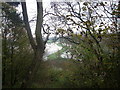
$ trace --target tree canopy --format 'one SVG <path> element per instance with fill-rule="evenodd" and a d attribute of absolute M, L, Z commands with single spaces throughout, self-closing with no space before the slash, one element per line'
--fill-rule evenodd
<path fill-rule="evenodd" d="M 120 54 L 120 27 L 120 2 L 110 1 L 83 1 L 85 0 L 70 2 L 72 1 L 55 2 L 51 2 L 50 5 L 52 7 L 43 8 L 43 2 L 39 2 L 39 0 L 36 0 L 37 10 L 37 16 L 35 20 L 36 21 L 35 30 L 35 37 L 33 37 L 27 10 L 26 2 L 11 2 L 2 3 L 2 37 L 2 81 L 3 88 L 57 88 L 116 88 L 120 87 Z M 20 4 L 22 8 L 22 13 L 23 21 L 19 14 L 15 7 L 19 6 L 17 5 Z M 51 54 L 48 52 L 50 48 L 56 48 L 56 45 L 62 48 L 57 51 Z M 49 47 L 50 44 L 53 47 Z"/>

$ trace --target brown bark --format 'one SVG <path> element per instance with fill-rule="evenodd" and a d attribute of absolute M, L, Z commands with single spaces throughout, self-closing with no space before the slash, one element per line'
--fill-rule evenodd
<path fill-rule="evenodd" d="M 26 3 L 24 2 L 20 3 L 22 4 L 23 14 L 24 21 L 26 29 L 28 34 L 29 40 L 34 52 L 34 58 L 29 68 L 26 73 L 25 79 L 24 79 L 22 84 L 21 87 L 21 88 L 25 88 L 29 86 L 27 85 L 30 85 L 30 80 L 31 82 L 35 74 L 36 73 L 41 61 L 42 61 L 43 54 L 44 52 L 44 48 L 45 46 L 43 41 L 42 36 L 41 30 L 43 21 L 43 9 L 42 2 L 38 2 L 37 0 L 37 14 L 36 29 L 35 33 L 36 37 L 36 44 L 35 42 L 32 35 L 30 27 L 28 20 L 27 10 L 26 7 Z"/>
<path fill-rule="evenodd" d="M 21 2 L 23 12 L 21 13 L 23 13 L 23 17 L 25 25 L 25 27 L 27 31 L 28 37 L 31 45 L 34 51 L 36 49 L 36 45 L 33 37 L 31 31 L 28 19 L 27 9 L 26 4 L 26 2 Z"/>
<path fill-rule="evenodd" d="M 37 16 L 36 27 L 36 31 L 35 32 L 37 45 L 37 49 L 41 49 L 40 50 L 42 53 L 44 49 L 44 45 L 42 37 L 41 28 L 42 30 L 43 17 L 43 11 L 42 2 L 37 2 Z"/>
<path fill-rule="evenodd" d="M 34 55 L 34 57 L 30 66 L 26 72 L 25 78 L 24 79 L 21 85 L 21 88 L 27 88 L 30 86 L 27 86 L 31 84 L 31 80 L 32 82 L 34 77 L 35 76 L 38 69 L 42 60 L 43 55 L 43 51 L 42 53 L 39 49 L 36 49 Z"/>

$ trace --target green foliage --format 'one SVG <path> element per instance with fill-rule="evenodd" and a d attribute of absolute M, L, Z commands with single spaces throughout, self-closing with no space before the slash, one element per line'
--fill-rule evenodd
<path fill-rule="evenodd" d="M 67 20 L 71 20 L 72 24 L 73 25 L 80 26 L 77 28 L 80 33 L 78 34 L 73 33 L 73 30 L 67 30 L 60 28 L 59 27 L 56 31 L 57 36 L 59 34 L 63 36 L 68 35 L 70 43 L 66 40 L 62 40 L 62 44 L 58 44 L 63 47 L 63 49 L 53 54 L 48 56 L 49 60 L 41 63 L 34 77 L 30 83 L 30 87 L 33 88 L 88 88 L 115 88 L 120 86 L 120 81 L 119 77 L 120 73 L 120 47 L 119 34 L 117 33 L 113 33 L 112 30 L 115 31 L 112 27 L 113 24 L 115 27 L 115 21 L 111 26 L 106 24 L 101 20 L 102 21 L 98 21 L 96 20 L 101 19 L 102 15 L 94 17 L 91 16 L 94 9 L 98 7 L 99 5 L 104 7 L 107 3 L 105 1 L 105 4 L 101 2 L 92 8 L 89 2 L 84 2 L 82 8 L 81 8 L 83 12 L 88 11 L 90 15 L 85 14 L 80 12 L 74 12 L 74 7 L 71 11 L 71 15 L 65 15 L 67 18 L 68 16 Z M 26 31 L 24 30 L 22 21 L 19 15 L 14 7 L 12 7 L 5 3 L 2 3 L 3 6 L 2 11 L 3 16 L 2 25 L 3 30 L 2 37 L 3 35 L 2 41 L 3 49 L 2 58 L 3 62 L 2 66 L 3 72 L 3 88 L 6 87 L 16 88 L 20 87 L 21 83 L 26 75 L 26 70 L 29 69 L 33 56 L 33 52 L 30 47 L 26 33 Z M 72 52 L 71 53 L 71 59 L 65 59 L 60 57 L 61 54 L 66 51 Z M 118 9 L 117 9 L 113 11 L 112 15 L 117 15 L 119 14 Z M 74 17 L 73 16 L 78 18 L 80 19 L 80 24 L 72 19 Z M 85 20 L 81 18 L 80 13 L 83 17 L 87 18 L 87 20 Z M 95 24 L 99 22 L 99 26 Z M 111 33 L 108 32 L 111 30 Z M 83 28 L 79 30 L 79 28 Z"/>
<path fill-rule="evenodd" d="M 71 42 L 69 43 L 64 41 L 62 42 L 66 44 L 65 47 L 68 47 L 67 50 L 72 53 L 70 54 L 73 56 L 70 60 L 74 62 L 72 63 L 76 63 L 76 70 L 75 68 L 71 75 L 71 73 L 66 71 L 65 74 L 65 78 L 67 75 L 67 79 L 61 78 L 61 80 L 66 86 L 75 87 L 83 87 L 102 88 L 119 87 L 120 85 L 120 81 L 119 77 L 120 73 L 119 72 L 120 67 L 119 56 L 120 52 L 119 46 L 120 43 L 118 37 L 119 39 L 119 34 L 115 33 L 117 32 L 116 28 L 117 28 L 116 24 L 117 24 L 115 20 L 111 21 L 112 24 L 110 25 L 105 22 L 104 23 L 105 18 L 111 19 L 109 16 L 109 14 L 117 16 L 118 18 L 119 10 L 120 9 L 114 9 L 112 13 L 107 11 L 106 7 L 107 3 L 108 2 L 103 3 L 103 2 L 96 3 L 95 7 L 94 5 L 93 7 L 92 4 L 88 2 L 84 2 L 82 7 L 79 6 L 81 5 L 78 5 L 80 9 L 79 9 L 78 13 L 74 6 L 73 3 L 71 4 L 69 4 L 71 11 L 70 13 L 74 15 L 75 19 L 74 21 L 72 15 L 67 18 L 68 22 L 71 22 L 68 20 L 71 20 L 72 25 L 77 25 L 75 26 L 80 33 L 78 34 L 73 33 L 68 35 L 69 38 L 67 40 Z M 52 74 L 55 80 L 59 81 L 59 73 L 62 73 L 54 70 L 51 70 L 54 72 L 50 74 Z M 106 15 L 97 13 L 98 12 L 96 10 L 100 8 L 98 7 L 103 7 Z M 62 29 L 58 29 L 59 33 L 63 35 L 63 34 L 67 34 L 66 30 Z M 86 15 L 82 12 L 87 12 L 87 14 Z M 58 12 L 62 15 L 64 13 Z M 74 8 L 72 8 L 72 5 L 73 5 Z M 92 14 L 96 13 L 95 15 Z M 78 28 L 76 27 L 79 26 Z M 116 4 L 115 7 L 116 8 Z M 118 7 L 119 8 L 119 4 Z"/>
<path fill-rule="evenodd" d="M 99 48 L 97 43 L 90 37 L 92 36 L 83 37 L 79 36 L 75 38 L 78 38 L 82 41 L 78 41 L 81 43 L 79 44 L 71 44 L 72 46 L 72 50 L 70 47 L 69 50 L 74 55 L 76 55 L 78 60 L 82 59 L 81 60 L 80 63 L 76 62 L 79 64 L 78 69 L 78 70 L 74 73 L 79 75 L 76 77 L 71 77 L 75 79 L 73 82 L 72 80 L 73 86 L 78 87 L 94 87 L 92 88 L 99 87 L 119 87 L 119 80 L 117 76 L 119 75 L 119 70 L 118 70 L 120 62 L 119 64 L 118 60 L 119 60 L 118 56 L 117 56 L 119 52 L 115 50 L 119 49 L 114 45 L 118 43 L 119 43 L 116 37 L 118 35 L 116 34 L 104 34 L 106 35 L 101 35 L 102 39 L 103 40 L 99 43 L 100 47 Z M 99 57 L 102 57 L 102 61 L 100 61 Z M 97 37 L 99 35 L 95 34 L 97 35 L 92 34 Z"/>
<path fill-rule="evenodd" d="M 2 3 L 2 16 L 3 14 L 2 23 L 2 29 L 3 27 L 2 34 L 2 47 L 3 45 L 2 54 L 2 68 L 3 76 L 2 74 L 3 81 L 2 79 L 3 84 L 3 88 L 7 88 L 5 87 L 12 88 L 16 88 L 20 87 L 22 81 L 25 76 L 26 71 L 28 68 L 32 60 L 33 56 L 33 51 L 31 49 L 25 29 L 24 29 L 22 24 L 23 24 L 21 19 L 17 13 L 16 9 L 5 3 Z"/>
<path fill-rule="evenodd" d="M 88 9 L 84 6 L 83 8 L 82 6 L 82 10 L 85 11 Z"/>

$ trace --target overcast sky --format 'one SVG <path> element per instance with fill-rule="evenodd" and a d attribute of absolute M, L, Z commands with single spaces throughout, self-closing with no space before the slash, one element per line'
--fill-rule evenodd
<path fill-rule="evenodd" d="M 26 0 L 26 4 L 27 4 L 28 17 L 29 17 L 29 20 L 33 19 L 33 17 L 36 17 L 37 10 L 36 9 L 38 8 L 36 7 L 36 0 Z M 45 8 L 49 8 L 50 7 L 50 1 L 59 1 L 59 2 L 63 0 L 43 0 L 43 7 L 45 9 Z M 36 25 L 36 22 L 32 22 L 32 23 L 30 23 L 30 26 L 31 26 L 32 32 L 34 34 L 34 31 L 35 31 L 35 25 Z M 19 7 L 17 8 L 19 10 L 19 12 L 22 12 L 21 5 L 19 5 Z M 99 0 L 99 1 L 109 1 L 109 0 Z M 68 0 L 68 1 L 75 1 L 75 0 Z M 113 1 L 118 1 L 118 0 L 113 0 Z M 93 1 L 97 1 L 97 0 L 93 0 Z M 85 0 L 88 1 L 88 0 Z M 89 1 L 91 1 L 89 0 Z M 80 1 L 80 0 L 79 0 Z"/>
<path fill-rule="evenodd" d="M 36 4 L 36 0 L 26 0 L 27 9 L 29 20 L 29 21 L 35 17 L 36 17 L 37 9 Z M 44 9 L 48 7 L 50 7 L 50 0 L 43 0 L 43 7 Z M 32 32 L 34 35 L 35 27 L 36 22 L 31 22 L 30 24 L 32 31 Z M 22 12 L 22 9 L 20 4 L 17 8 L 19 12 Z"/>

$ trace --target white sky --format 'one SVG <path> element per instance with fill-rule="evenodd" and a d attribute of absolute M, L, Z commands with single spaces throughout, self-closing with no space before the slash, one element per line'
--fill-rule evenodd
<path fill-rule="evenodd" d="M 30 20 L 38 15 L 36 15 L 37 11 L 36 0 L 26 0 L 27 10 L 28 8 L 28 14 L 29 20 Z M 47 8 L 49 6 L 50 2 L 50 0 L 43 0 L 43 8 Z M 33 35 L 35 31 L 35 28 L 36 22 L 34 22 L 30 23 L 30 24 L 32 31 Z"/>
<path fill-rule="evenodd" d="M 27 9 L 29 21 L 33 19 L 33 18 L 37 16 L 36 14 L 37 12 L 36 0 L 26 0 Z M 50 6 L 50 0 L 43 0 L 43 8 L 51 7 Z M 32 34 L 34 34 L 35 30 L 35 28 L 36 22 L 31 22 L 30 25 L 32 30 Z M 17 8 L 19 12 L 22 12 L 22 9 L 20 4 Z"/>
<path fill-rule="evenodd" d="M 28 13 L 29 21 L 35 17 L 36 17 L 37 10 L 35 9 L 37 9 L 36 6 L 36 0 L 26 0 L 27 8 Z M 50 6 L 50 1 L 56 1 L 57 2 L 58 1 L 59 2 L 63 0 L 43 0 L 43 8 L 46 9 L 44 8 L 49 8 Z M 31 22 L 30 24 L 32 32 L 33 36 L 34 35 L 36 22 Z M 21 13 L 22 12 L 21 5 L 19 5 L 18 9 Z M 101 1 L 110 1 L 108 0 L 98 0 Z M 68 1 L 76 1 L 74 0 L 65 0 Z M 117 0 L 112 0 L 115 1 L 119 1 Z M 85 0 L 88 1 L 90 0 Z M 78 0 L 80 1 L 82 0 Z"/>

